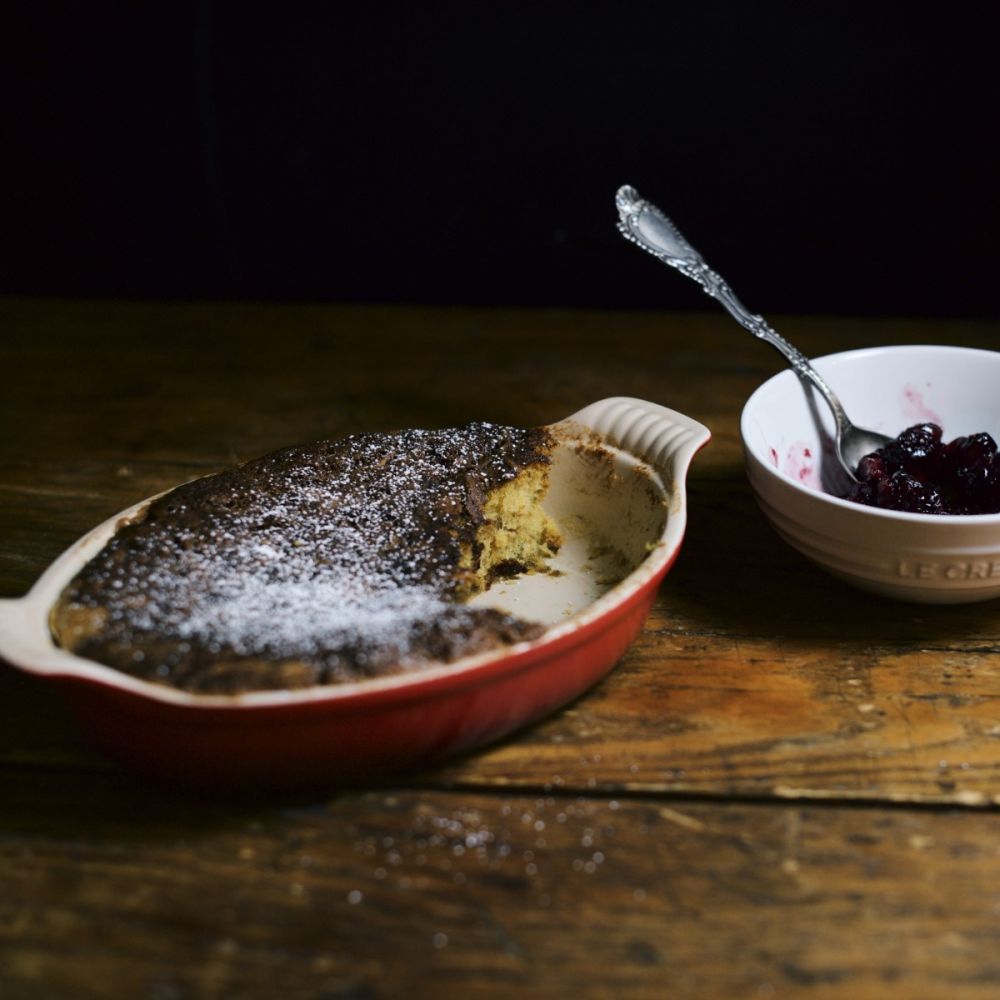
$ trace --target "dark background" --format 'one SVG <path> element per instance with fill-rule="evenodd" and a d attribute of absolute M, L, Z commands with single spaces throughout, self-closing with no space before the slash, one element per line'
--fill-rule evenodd
<path fill-rule="evenodd" d="M 3 229 L 0 294 L 622 307 L 710 308 L 696 288 L 623 242 L 614 230 L 613 191 L 627 181 L 666 210 L 751 307 L 761 311 L 1000 317 L 1000 198 L 998 26 L 995 4 L 936 5 L 928 12 L 908 3 L 591 3 L 259 4 L 182 2 L 126 5 L 25 3 L 4 16 Z"/>

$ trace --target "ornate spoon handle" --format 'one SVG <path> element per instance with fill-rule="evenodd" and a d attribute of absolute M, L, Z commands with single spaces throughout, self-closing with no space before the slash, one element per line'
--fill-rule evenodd
<path fill-rule="evenodd" d="M 810 381 L 821 393 L 830 407 L 839 428 L 848 427 L 850 423 L 839 401 L 820 374 L 812 366 L 806 356 L 776 331 L 759 315 L 753 314 L 741 303 L 725 280 L 709 266 L 701 255 L 681 234 L 673 222 L 654 205 L 641 197 L 635 189 L 627 185 L 620 188 L 615 196 L 619 215 L 618 229 L 625 238 L 698 283 L 708 295 L 720 302 L 738 322 L 754 335 L 777 349 L 800 376 Z"/>

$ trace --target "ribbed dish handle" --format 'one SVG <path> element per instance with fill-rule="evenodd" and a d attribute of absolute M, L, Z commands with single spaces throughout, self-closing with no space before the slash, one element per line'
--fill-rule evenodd
<path fill-rule="evenodd" d="M 569 417 L 568 421 L 591 428 L 612 444 L 641 458 L 660 473 L 667 482 L 682 481 L 694 454 L 710 440 L 712 434 L 705 426 L 685 415 L 654 403 L 632 397 L 613 397 L 593 403 Z"/>

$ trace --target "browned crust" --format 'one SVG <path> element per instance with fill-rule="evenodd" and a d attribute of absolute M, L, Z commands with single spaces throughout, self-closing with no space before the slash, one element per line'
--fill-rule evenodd
<path fill-rule="evenodd" d="M 552 439 L 544 429 L 524 430 L 474 423 L 452 431 L 368 435 L 278 451 L 234 469 L 185 484 L 151 502 L 135 519 L 121 525 L 109 543 L 66 587 L 50 618 L 55 641 L 76 653 L 141 678 L 201 693 L 306 687 L 398 672 L 537 637 L 540 626 L 494 611 L 450 603 L 462 581 L 461 554 L 473 546 L 489 493 L 527 468 L 547 464 Z M 179 602 L 199 606 L 198 587 L 213 586 L 205 571 L 207 545 L 217 566 L 252 575 L 271 571 L 254 553 L 261 548 L 281 549 L 274 566 L 280 574 L 333 574 L 345 557 L 328 539 L 359 533 L 368 530 L 363 560 L 377 559 L 379 587 L 387 576 L 424 590 L 447 603 L 429 620 L 405 621 L 396 634 L 371 638 L 351 633 L 338 642 L 251 645 L 188 633 Z M 354 526 L 382 503 L 392 514 L 373 524 Z M 415 478 L 426 477 L 422 489 L 411 489 Z"/>

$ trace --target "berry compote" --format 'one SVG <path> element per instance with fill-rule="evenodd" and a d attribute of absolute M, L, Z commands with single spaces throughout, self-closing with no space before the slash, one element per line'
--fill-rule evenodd
<path fill-rule="evenodd" d="M 956 438 L 948 443 L 942 442 L 942 428 L 934 423 L 923 423 L 907 428 L 893 441 L 861 459 L 856 472 L 859 482 L 845 498 L 860 503 L 881 508 L 919 513 L 946 514 L 983 514 L 1000 512 L 1000 459 L 994 439 L 986 432 Z"/>

